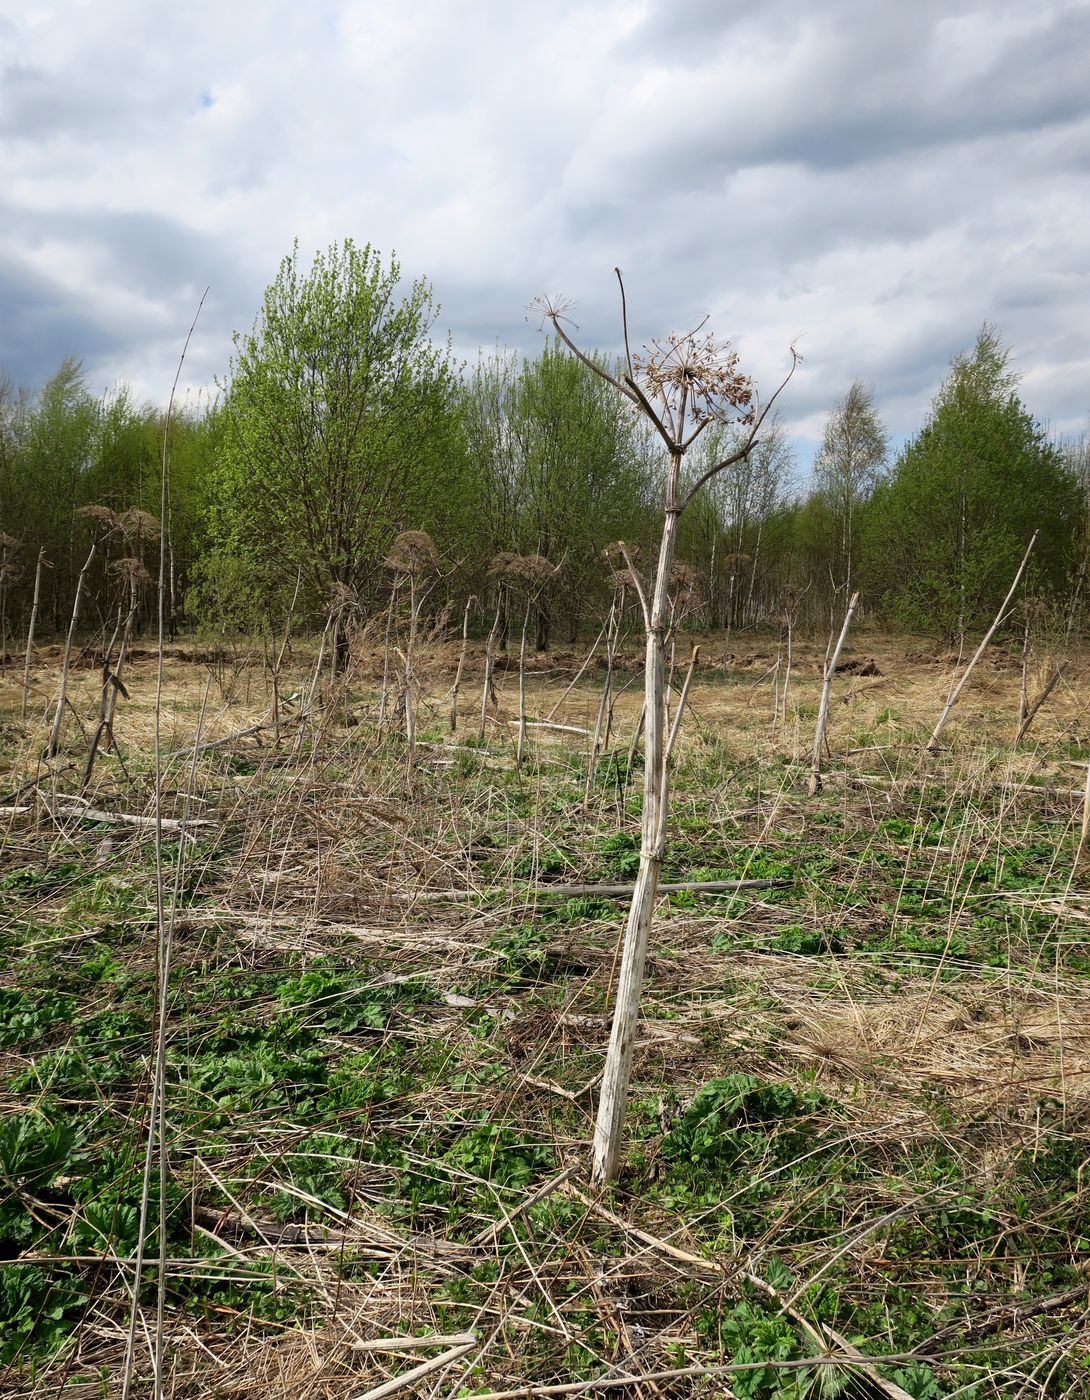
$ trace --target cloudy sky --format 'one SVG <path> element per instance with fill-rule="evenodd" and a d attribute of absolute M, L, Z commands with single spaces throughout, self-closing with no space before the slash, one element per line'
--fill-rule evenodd
<path fill-rule="evenodd" d="M 405 274 L 430 278 L 457 351 L 466 357 L 497 344 L 531 350 L 541 341 L 525 307 L 541 291 L 572 297 L 581 340 L 610 350 L 619 343 L 613 266 L 625 271 L 635 338 L 645 339 L 710 316 L 763 386 L 775 383 L 795 339 L 806 361 L 783 406 L 804 460 L 831 403 L 857 375 L 874 384 L 888 425 L 898 437 L 917 428 L 953 354 L 971 344 L 982 321 L 995 321 L 1014 351 L 1028 405 L 1058 432 L 1086 426 L 1090 396 L 1090 0 L 912 0 L 769 0 L 745 7 L 726 0 L 551 0 L 531 6 L 504 0 L 336 0 L 166 4 L 158 0 L 12 0 L 0 5 L 0 367 L 16 382 L 39 385 L 69 353 L 82 358 L 94 392 L 124 377 L 146 397 L 165 402 L 183 337 L 205 284 L 211 286 L 183 376 L 191 394 L 226 369 L 232 331 L 252 325 L 263 289 L 297 236 L 305 255 L 346 236 L 399 255 Z"/>

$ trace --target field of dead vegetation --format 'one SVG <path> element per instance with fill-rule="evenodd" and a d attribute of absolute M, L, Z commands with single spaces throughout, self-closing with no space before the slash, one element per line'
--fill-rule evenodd
<path fill-rule="evenodd" d="M 346 676 L 316 671 L 316 647 L 296 646 L 272 686 L 260 653 L 182 642 L 132 655 L 112 732 L 83 781 L 103 680 L 90 654 L 76 661 L 57 756 L 46 759 L 61 649 L 39 651 L 24 719 L 21 665 L 0 678 L 4 785 L 0 817 L 0 1395 L 231 1397 L 537 1396 L 682 1397 L 1053 1397 L 1090 1395 L 1090 861 L 1082 851 L 1090 728 L 1089 659 L 1071 658 L 1018 745 L 1021 657 L 996 644 L 975 671 L 933 753 L 925 748 L 962 658 L 932 643 L 861 631 L 847 648 L 833 686 L 820 792 L 806 796 L 825 641 L 796 644 L 786 706 L 784 659 L 776 637 L 686 638 L 676 646 L 675 704 L 693 640 L 702 642 L 672 772 L 670 836 L 644 991 L 623 1177 L 605 1191 L 589 1185 L 588 1154 L 625 907 L 639 852 L 641 660 L 630 647 L 617 657 L 609 731 L 599 720 L 604 671 L 586 642 L 528 659 L 521 763 L 517 654 L 500 657 L 482 706 L 482 644 L 470 644 L 450 725 L 459 642 L 429 645 L 415 661 L 413 761 L 380 646 L 357 645 Z M 1026 682 L 1030 702 L 1052 677 L 1052 658 L 1031 656 Z"/>

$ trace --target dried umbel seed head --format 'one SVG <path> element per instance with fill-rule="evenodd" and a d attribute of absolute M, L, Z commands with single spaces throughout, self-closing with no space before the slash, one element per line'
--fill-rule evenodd
<path fill-rule="evenodd" d="M 634 356 L 635 373 L 648 397 L 675 407 L 684 394 L 690 413 L 698 420 L 712 420 L 733 412 L 743 423 L 751 420 L 754 389 L 752 378 L 740 372 L 737 354 L 728 342 L 717 342 L 711 333 L 700 335 L 696 331 L 653 340 L 641 355 Z"/>
<path fill-rule="evenodd" d="M 130 539 L 147 540 L 158 538 L 160 534 L 160 523 L 154 516 L 144 510 L 133 508 L 122 513 L 118 522 L 122 530 Z"/>
<path fill-rule="evenodd" d="M 438 552 L 430 535 L 424 531 L 405 531 L 395 537 L 384 564 L 394 572 L 417 576 L 438 572 L 440 566 Z"/>
<path fill-rule="evenodd" d="M 670 568 L 671 590 L 677 601 L 683 601 L 690 606 L 694 604 L 703 596 L 704 586 L 704 576 L 700 570 L 682 560 L 675 560 Z"/>
<path fill-rule="evenodd" d="M 153 582 L 152 577 L 140 559 L 133 557 L 125 557 L 113 561 L 109 567 L 109 572 L 114 576 L 136 587 L 148 586 Z"/>
<path fill-rule="evenodd" d="M 615 589 L 641 583 L 634 571 L 635 560 L 639 557 L 640 549 L 638 545 L 629 545 L 623 541 L 619 540 L 609 543 L 600 553 L 610 570 L 610 582 Z"/>
<path fill-rule="evenodd" d="M 502 578 L 510 583 L 536 587 L 548 583 L 560 572 L 560 565 L 554 565 L 544 557 L 536 554 L 524 555 L 503 551 L 494 556 L 488 571 L 491 576 Z"/>
<path fill-rule="evenodd" d="M 336 580 L 331 586 L 330 593 L 330 606 L 333 613 L 340 614 L 358 605 L 358 596 L 356 590 L 346 583 Z"/>
<path fill-rule="evenodd" d="M 7 553 L 17 550 L 21 547 L 21 542 L 17 539 L 5 532 L 0 531 L 0 551 Z"/>
<path fill-rule="evenodd" d="M 97 504 L 90 504 L 76 508 L 75 513 L 85 519 L 92 525 L 108 530 L 119 528 L 120 518 L 110 507 Z"/>

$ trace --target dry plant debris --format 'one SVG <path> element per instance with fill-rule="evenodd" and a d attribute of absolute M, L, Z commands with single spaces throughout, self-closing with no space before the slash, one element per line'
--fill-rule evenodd
<path fill-rule="evenodd" d="M 689 696 L 693 723 L 678 745 L 666 882 L 768 881 L 728 892 L 683 888 L 659 900 L 637 1048 L 628 1169 L 608 1195 L 589 1190 L 585 1168 L 624 906 L 592 890 L 629 882 L 638 848 L 638 805 L 626 768 L 639 699 L 620 688 L 613 746 L 599 758 L 584 815 L 586 748 L 600 686 L 578 650 L 527 662 L 527 711 L 558 726 L 537 729 L 521 773 L 513 765 L 514 679 L 499 667 L 497 719 L 485 744 L 446 737 L 446 698 L 459 644 L 421 642 L 420 764 L 407 787 L 398 733 L 375 726 L 382 649 L 361 639 L 347 677 L 315 694 L 302 745 L 270 732 L 267 678 L 255 656 L 216 666 L 168 656 L 163 731 L 164 883 L 175 909 L 166 1086 L 165 1391 L 172 1396 L 539 1395 L 710 1396 L 1075 1396 L 1087 1390 L 1087 1146 L 1090 1139 L 1090 900 L 1077 854 L 1086 750 L 1077 665 L 1017 752 L 1018 666 L 992 668 L 967 691 L 937 756 L 922 751 L 950 678 L 940 659 L 907 660 L 910 645 L 868 634 L 858 644 L 880 678 L 833 695 L 825 792 L 803 797 L 822 648 L 798 641 L 790 715 L 771 733 L 768 649 L 724 668 L 712 641 Z M 151 729 L 155 658 L 135 653 L 116 720 L 117 744 L 80 800 L 81 729 L 72 721 L 56 760 L 41 762 L 58 650 L 38 658 L 39 714 L 20 724 L 17 677 L 0 694 L 8 776 L 3 821 L 0 1017 L 0 1395 L 119 1396 L 131 1298 L 156 980 Z M 134 1393 L 148 1394 L 160 1242 L 153 1231 L 144 1274 Z M 93 716 L 100 682 L 93 664 L 76 662 L 69 687 L 74 714 Z M 300 647 L 281 692 L 304 694 L 313 659 Z"/>

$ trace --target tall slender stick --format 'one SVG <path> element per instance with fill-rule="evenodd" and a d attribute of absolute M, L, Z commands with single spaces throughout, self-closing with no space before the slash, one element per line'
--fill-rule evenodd
<path fill-rule="evenodd" d="M 47 746 L 46 757 L 52 757 L 57 754 L 64 725 L 65 709 L 67 701 L 67 687 L 70 669 L 73 640 L 78 620 L 86 576 L 97 550 L 97 542 L 92 542 L 90 550 L 78 577 L 75 595 L 62 663 L 60 689 L 54 721 Z"/>
<path fill-rule="evenodd" d="M 135 1264 L 132 1288 L 132 1302 L 125 1356 L 121 1400 L 128 1400 L 132 1383 L 136 1333 L 150 1209 L 150 1187 L 156 1142 L 159 1146 L 159 1206 L 158 1215 L 159 1247 L 153 1393 L 156 1400 L 163 1396 L 163 1345 L 165 1336 L 167 1169 L 165 1137 L 165 1070 L 170 967 L 176 900 L 172 905 L 169 923 L 166 918 L 163 883 L 162 749 L 161 724 L 165 639 L 166 565 L 166 502 L 169 461 L 169 434 L 175 395 L 186 353 L 209 288 L 204 290 L 182 349 L 163 427 L 160 520 L 160 551 L 157 596 L 158 611 L 157 668 L 153 728 L 154 753 L 155 891 L 157 942 L 157 1024 Z"/>
<path fill-rule="evenodd" d="M 484 664 L 484 677 L 482 693 L 479 734 L 479 738 L 483 740 L 485 736 L 487 713 L 490 692 L 494 692 L 492 673 L 493 669 L 493 650 L 496 636 L 500 626 L 501 610 L 501 603 L 497 601 L 497 608 L 493 623 L 486 641 Z"/>
<path fill-rule="evenodd" d="M 934 752 L 937 748 L 940 735 L 955 704 L 966 684 L 972 672 L 994 634 L 1007 614 L 1007 610 L 1020 582 L 1037 539 L 1039 531 L 1034 531 L 1010 588 L 995 618 L 951 693 L 928 741 L 925 751 Z"/>
<path fill-rule="evenodd" d="M 1034 701 L 1026 707 L 1012 745 L 1016 748 L 1026 735 L 1036 716 L 1048 699 L 1067 666 L 1066 660 L 1055 666 L 1048 681 Z"/>
<path fill-rule="evenodd" d="M 596 715 L 595 725 L 589 750 L 582 811 L 585 818 L 588 814 L 591 791 L 600 751 L 609 741 L 603 737 L 604 726 L 608 730 L 607 715 L 611 714 L 612 698 L 611 694 L 614 632 L 617 613 L 617 600 L 615 596 L 606 625 L 606 675 Z"/>
<path fill-rule="evenodd" d="M 452 735 L 456 734 L 457 728 L 457 711 L 459 691 L 467 652 L 468 640 L 468 627 L 471 606 L 474 600 L 472 596 L 465 603 L 460 651 L 454 680 L 451 691 L 450 731 Z"/>
<path fill-rule="evenodd" d="M 851 597 L 839 636 L 834 649 L 825 663 L 822 692 L 816 726 L 810 776 L 808 787 L 808 795 L 812 797 L 821 789 L 821 755 L 828 712 L 831 688 L 841 650 L 847 634 L 858 599 L 858 593 L 853 593 Z"/>
<path fill-rule="evenodd" d="M 519 691 L 519 717 L 516 756 L 516 768 L 521 770 L 526 740 L 526 705 L 525 682 L 525 660 L 528 624 L 532 594 L 527 599 L 520 641 L 518 687 Z"/>
<path fill-rule="evenodd" d="M 45 558 L 44 546 L 39 549 L 36 568 L 32 605 L 29 622 L 23 677 L 21 712 L 21 721 L 25 722 L 27 714 L 29 691 L 29 677 L 33 648 L 34 633 L 39 605 L 41 576 Z"/>
<path fill-rule="evenodd" d="M 699 655 L 700 649 L 699 645 L 693 645 L 685 677 L 680 694 L 677 707 L 670 730 L 665 749 L 665 763 L 669 764 L 679 732 L 690 687 Z"/>

